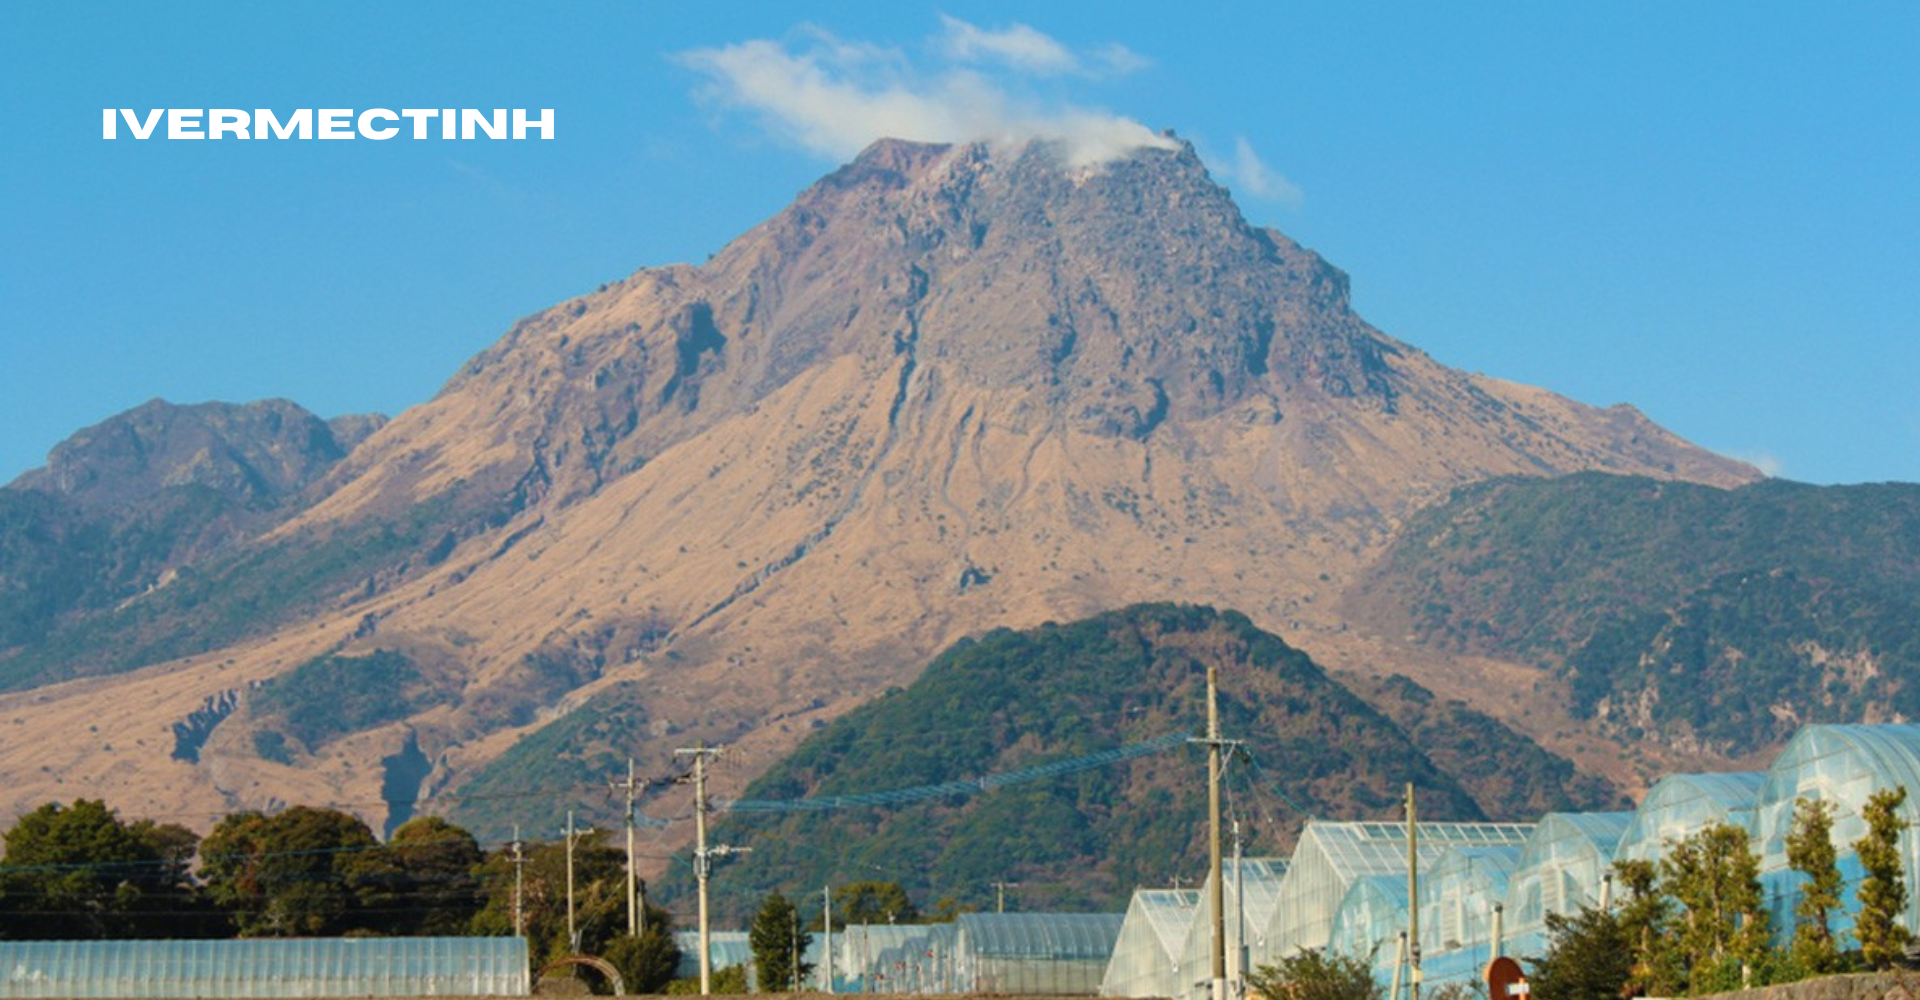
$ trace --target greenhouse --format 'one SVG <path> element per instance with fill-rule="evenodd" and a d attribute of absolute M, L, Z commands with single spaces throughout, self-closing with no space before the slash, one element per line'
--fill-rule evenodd
<path fill-rule="evenodd" d="M 953 991 L 1008 994 L 1097 995 L 1110 962 L 1125 917 L 1117 913 L 969 913 L 958 917 Z"/>
<path fill-rule="evenodd" d="M 1545 920 L 1548 913 L 1572 915 L 1584 907 L 1599 904 L 1602 882 L 1610 876 L 1614 854 L 1634 815 L 1630 812 L 1552 813 L 1543 818 L 1526 844 L 1510 883 L 1505 908 L 1506 952 L 1518 955 L 1542 955 L 1548 945 Z"/>
<path fill-rule="evenodd" d="M 735 966 L 751 970 L 752 954 L 747 933 L 743 931 L 709 931 L 710 969 L 714 972 Z M 677 978 L 698 977 L 700 968 L 700 933 L 696 930 L 680 930 L 673 933 L 674 943 L 681 953 L 675 974 Z"/>
<path fill-rule="evenodd" d="M 1660 779 L 1648 792 L 1620 840 L 1615 856 L 1616 860 L 1661 860 L 1668 842 L 1681 840 L 1717 823 L 1726 822 L 1751 829 L 1754 807 L 1766 775 L 1762 772 L 1733 772 L 1729 773 L 1677 774 Z"/>
<path fill-rule="evenodd" d="M 1421 911 L 1420 938 L 1424 950 L 1433 956 L 1424 966 L 1425 976 L 1432 982 L 1474 981 L 1494 955 L 1494 912 L 1497 907 L 1503 908 L 1510 881 L 1524 849 L 1524 843 L 1492 846 L 1459 846 L 1448 850 L 1434 865 L 1421 870 L 1418 885 Z"/>
<path fill-rule="evenodd" d="M 1112 955 L 1101 984 L 1100 995 L 1108 997 L 1173 997 L 1181 976 L 1181 953 L 1187 931 L 1201 900 L 1200 891 L 1184 889 L 1137 889 L 1122 923 Z"/>
<path fill-rule="evenodd" d="M 1238 979 L 1243 927 L 1248 957 L 1253 968 L 1271 960 L 1265 946 L 1265 930 L 1275 907 L 1288 863 L 1275 857 L 1239 861 L 1226 861 L 1224 869 L 1223 910 L 1227 945 L 1225 951 L 1228 980 Z M 1212 880 L 1203 884 L 1193 918 L 1185 929 L 1179 953 L 1184 982 L 1182 990 L 1167 996 L 1207 996 L 1210 990 L 1212 963 L 1212 920 L 1210 899 Z"/>
<path fill-rule="evenodd" d="M 1758 794 L 1753 825 L 1754 843 L 1777 942 L 1790 939 L 1803 876 L 1788 869 L 1785 842 L 1792 828 L 1796 800 L 1805 796 L 1834 802 L 1832 839 L 1839 853 L 1838 864 L 1846 886 L 1837 929 L 1849 931 L 1858 905 L 1855 890 L 1864 873 L 1851 846 L 1867 833 L 1861 811 L 1874 791 L 1902 786 L 1912 791 L 1900 814 L 1910 828 L 1920 817 L 1920 725 L 1811 725 L 1800 729 L 1775 761 Z M 1920 904 L 1920 838 L 1911 835 L 1900 838 L 1909 904 L 1905 922 L 1908 930 L 1920 930 L 1914 907 Z"/>
<path fill-rule="evenodd" d="M 467 938 L 376 938 L 0 942 L 0 997 L 127 998 L 174 997 L 251 998 L 371 996 L 527 996 L 530 990 L 528 952 L 524 939 L 516 937 Z"/>
<path fill-rule="evenodd" d="M 1268 956 L 1282 956 L 1301 948 L 1323 948 L 1329 943 L 1334 916 L 1355 881 L 1370 875 L 1407 875 L 1407 845 L 1405 824 L 1370 822 L 1309 822 L 1301 835 L 1265 935 Z M 1418 854 L 1422 867 L 1433 865 L 1450 847 L 1522 845 L 1534 827 L 1530 824 L 1462 823 L 1422 823 L 1418 825 Z"/>
<path fill-rule="evenodd" d="M 951 992 L 950 985 L 957 980 L 955 928 L 952 924 L 851 925 L 835 932 L 832 940 L 835 992 Z"/>
<path fill-rule="evenodd" d="M 1406 931 L 1408 919 L 1408 883 L 1405 875 L 1371 875 L 1355 880 L 1339 907 L 1333 920 L 1329 949 L 1338 954 L 1368 960 L 1378 967 L 1390 969 L 1396 957 L 1401 934 Z"/>

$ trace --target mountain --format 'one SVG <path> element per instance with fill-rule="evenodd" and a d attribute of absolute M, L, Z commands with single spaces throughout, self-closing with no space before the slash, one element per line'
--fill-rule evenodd
<path fill-rule="evenodd" d="M 53 449 L 46 467 L 26 473 L 0 491 L 0 686 L 22 687 L 88 671 L 86 666 L 61 655 L 95 617 L 114 611 L 224 553 L 300 508 L 300 495 L 385 419 L 351 416 L 328 422 L 285 399 L 242 404 L 211 403 L 183 406 L 155 400 L 72 435 Z"/>
<path fill-rule="evenodd" d="M 1350 309 L 1346 275 L 1278 232 L 1249 225 L 1189 148 L 1141 149 L 1095 167 L 1068 167 L 1050 144 L 937 146 L 884 141 L 820 181 L 703 265 L 650 268 L 527 318 L 457 372 L 436 397 L 375 430 L 302 492 L 298 510 L 139 600 L 95 611 L 58 648 L 21 651 L 40 676 L 96 679 L 0 698 L 0 712 L 29 746 L 9 795 L 29 804 L 82 785 L 138 811 L 187 814 L 279 801 L 378 803 L 420 791 L 430 809 L 484 794 L 522 803 L 529 825 L 565 796 L 606 805 L 601 784 L 632 754 L 658 767 L 688 739 L 729 740 L 765 767 L 809 730 L 912 678 L 931 655 L 965 637 L 1172 597 L 1232 607 L 1363 674 L 1382 672 L 1349 644 L 1337 599 L 1409 514 L 1456 487 L 1493 476 L 1601 470 L 1730 486 L 1756 479 L 1754 470 L 1690 446 L 1623 405 L 1600 410 L 1535 389 L 1453 370 L 1368 325 Z M 405 689 L 371 714 L 336 713 L 319 729 L 291 721 L 358 669 Z M 545 794 L 519 783 L 560 752 L 576 764 L 575 784 Z M 251 691 L 293 674 L 304 679 L 258 705 Z M 180 759 L 179 726 L 192 732 L 193 760 Z M 1441 692 L 1442 667 L 1414 677 Z M 100 740 L 55 739 L 94 726 Z"/>
<path fill-rule="evenodd" d="M 1802 724 L 1821 722 L 1892 721 L 1920 718 L 1920 486 L 1901 484 L 1823 487 L 1772 480 L 1732 490 L 1630 477 L 1587 474 L 1555 479 L 1503 479 L 1470 486 L 1414 517 L 1367 578 L 1352 609 L 1377 630 L 1409 632 L 1429 645 L 1529 662 L 1568 681 L 1574 717 L 1595 721 L 1598 731 L 1624 741 L 1651 741 L 1738 758 L 1776 746 Z"/>
<path fill-rule="evenodd" d="M 746 919 L 768 891 L 803 894 L 825 884 L 875 877 L 898 878 L 929 906 L 942 897 L 973 907 L 991 906 L 994 881 L 1017 881 L 1026 907 L 1122 910 L 1134 887 L 1205 877 L 1206 754 L 1182 740 L 1158 752 L 1116 761 L 1103 758 L 1171 736 L 1206 734 L 1206 672 L 1218 670 L 1222 736 L 1244 740 L 1246 756 L 1228 763 L 1225 797 L 1255 856 L 1287 852 L 1307 817 L 1360 818 L 1392 815 L 1409 780 L 1420 787 L 1422 815 L 1469 822 L 1497 816 L 1407 731 L 1320 669 L 1310 658 L 1236 613 L 1183 605 L 1137 605 L 1070 623 L 996 632 L 957 644 L 936 658 L 910 686 L 880 696 L 814 733 L 752 784 L 712 826 L 717 842 L 751 846 L 754 852 L 729 862 L 714 886 L 718 910 Z M 1484 717 L 1477 736 L 1497 743 L 1511 781 L 1571 775 L 1571 765 Z M 686 893 L 691 881 L 677 870 L 659 889 L 663 899 Z M 1401 685 L 1408 699 L 1432 698 L 1417 686 Z M 1425 726 L 1420 735 L 1458 739 Z"/>

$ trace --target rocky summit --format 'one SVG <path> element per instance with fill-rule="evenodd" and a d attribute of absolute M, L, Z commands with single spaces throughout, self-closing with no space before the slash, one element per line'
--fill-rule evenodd
<path fill-rule="evenodd" d="M 416 795 L 438 811 L 569 782 L 589 787 L 633 754 L 658 764 L 695 738 L 735 743 L 746 774 L 765 766 L 814 726 L 914 677 L 933 654 L 961 637 L 1168 598 L 1231 607 L 1346 670 L 1419 673 L 1420 665 L 1371 661 L 1401 637 L 1350 635 L 1333 604 L 1412 512 L 1461 485 L 1495 476 L 1604 471 L 1735 486 L 1759 474 L 1680 440 L 1626 406 L 1598 409 L 1536 389 L 1450 369 L 1370 326 L 1350 309 L 1347 275 L 1277 231 L 1250 225 L 1189 147 L 1145 148 L 1101 164 L 1074 167 L 1045 142 L 1014 148 L 879 142 L 702 265 L 651 268 L 525 319 L 460 370 L 436 397 L 380 426 L 302 491 L 299 506 L 180 590 L 159 586 L 88 621 L 58 660 L 78 680 L 4 696 L 0 719 L 14 734 L 8 796 L 17 808 L 86 791 L 135 814 L 185 815 L 290 801 L 354 803 L 373 818 Z M 347 696 L 359 664 L 390 689 L 375 705 Z"/>

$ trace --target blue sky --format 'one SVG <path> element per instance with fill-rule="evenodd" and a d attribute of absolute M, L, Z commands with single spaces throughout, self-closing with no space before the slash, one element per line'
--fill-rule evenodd
<path fill-rule="evenodd" d="M 418 404 L 519 317 L 645 266 L 701 259 L 782 206 L 873 129 L 1038 131 L 1057 125 L 1171 128 L 1197 145 L 1254 222 L 1279 227 L 1351 273 L 1356 306 L 1375 325 L 1455 366 L 1538 385 L 1599 405 L 1628 401 L 1691 440 L 1808 482 L 1920 481 L 1920 4 L 1907 3 L 1271 4 L 1244 11 L 1152 4 L 849 3 L 808 8 L 788 3 L 55 4 L 25 0 L 0 9 L 0 482 L 38 464 L 61 437 L 155 396 L 179 402 L 287 397 L 327 416 Z M 103 141 L 100 108 L 554 107 L 554 141 Z"/>

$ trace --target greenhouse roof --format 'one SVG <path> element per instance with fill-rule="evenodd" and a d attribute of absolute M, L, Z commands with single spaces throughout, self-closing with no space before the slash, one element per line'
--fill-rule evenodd
<path fill-rule="evenodd" d="M 1062 959 L 1108 958 L 1112 953 L 1124 919 L 1120 913 L 972 913 L 961 915 L 957 920 L 962 949 L 975 956 L 1011 956 Z"/>
<path fill-rule="evenodd" d="M 1610 859 L 1633 820 L 1635 813 L 1623 811 L 1598 813 L 1551 813 L 1542 817 L 1518 864 L 1523 869 L 1562 859 L 1570 848 L 1591 850 L 1601 859 Z"/>
<path fill-rule="evenodd" d="M 1651 788 L 1619 841 L 1616 856 L 1621 859 L 1652 859 L 1662 855 L 1667 840 L 1686 836 L 1715 823 L 1726 822 L 1745 827 L 1750 826 L 1766 774 L 1762 772 L 1724 772 L 1668 775 Z"/>
<path fill-rule="evenodd" d="M 1431 869 L 1428 877 L 1436 881 L 1452 873 L 1469 872 L 1491 876 L 1503 881 L 1517 869 L 1524 846 L 1517 844 L 1471 845 L 1450 848 Z"/>
<path fill-rule="evenodd" d="M 1920 787 L 1920 724 L 1890 724 L 1886 725 L 1809 725 L 1801 728 L 1778 757 L 1768 775 L 1767 788 L 1796 781 L 1795 772 L 1823 758 L 1846 754 L 1854 757 L 1869 770 L 1875 784 L 1885 787 L 1904 785 Z"/>
<path fill-rule="evenodd" d="M 131 998 L 162 997 L 253 998 L 363 996 L 526 995 L 530 988 L 526 942 L 518 937 L 435 938 L 324 938 L 300 939 L 50 941 L 0 941 L 0 997 Z"/>
<path fill-rule="evenodd" d="M 1327 862 L 1339 875 L 1349 879 L 1365 875 L 1404 872 L 1406 868 L 1405 824 L 1363 822 L 1359 823 L 1310 822 L 1302 836 L 1303 843 L 1310 839 L 1319 847 Z M 1417 830 L 1422 858 L 1433 858 L 1452 846 L 1475 845 L 1523 844 L 1534 828 L 1532 824 L 1458 823 L 1420 823 Z"/>
<path fill-rule="evenodd" d="M 1143 890 L 1136 890 L 1132 904 L 1143 913 L 1157 940 L 1170 953 L 1180 946 L 1187 927 L 1197 910 L 1201 894 L 1198 890 L 1174 889 Z"/>

